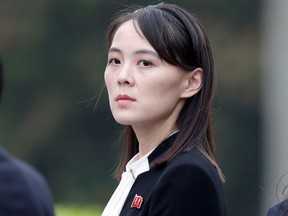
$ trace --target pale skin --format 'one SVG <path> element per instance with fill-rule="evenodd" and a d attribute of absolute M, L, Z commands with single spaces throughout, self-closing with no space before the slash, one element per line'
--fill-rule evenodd
<path fill-rule="evenodd" d="M 104 77 L 108 92 L 111 111 L 116 121 L 123 125 L 131 125 L 137 137 L 139 144 L 139 156 L 141 157 L 155 148 L 163 140 L 178 129 L 176 125 L 176 121 L 183 106 L 186 99 L 198 93 L 202 85 L 203 70 L 199 68 L 189 72 L 181 70 L 180 68 L 172 65 L 160 59 L 159 55 L 141 33 L 140 29 L 136 30 L 132 20 L 129 20 L 122 24 L 116 32 L 108 53 L 108 62 L 105 71 Z"/>

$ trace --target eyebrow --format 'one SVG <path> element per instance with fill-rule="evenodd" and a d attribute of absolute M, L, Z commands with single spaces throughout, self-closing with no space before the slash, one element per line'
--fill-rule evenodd
<path fill-rule="evenodd" d="M 136 50 L 133 54 L 137 55 L 140 54 L 149 54 L 154 56 L 158 58 L 159 58 L 159 56 L 157 52 L 152 50 L 144 49 L 138 49 L 140 50 Z M 109 52 L 117 52 L 122 53 L 121 49 L 115 47 L 111 47 L 109 50 Z"/>

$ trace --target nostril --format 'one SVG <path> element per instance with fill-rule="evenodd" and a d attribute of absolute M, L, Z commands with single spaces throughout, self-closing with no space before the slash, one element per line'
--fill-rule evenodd
<path fill-rule="evenodd" d="M 125 85 L 123 84 L 127 85 L 130 85 L 130 82 L 127 80 L 119 80 L 118 83 L 120 85 Z"/>

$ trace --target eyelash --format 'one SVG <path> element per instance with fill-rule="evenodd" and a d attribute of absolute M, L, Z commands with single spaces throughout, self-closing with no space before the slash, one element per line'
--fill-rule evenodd
<path fill-rule="evenodd" d="M 150 61 L 144 60 L 140 60 L 138 64 L 141 64 L 141 62 L 143 66 L 146 67 L 152 66 L 152 63 Z M 144 65 L 147 64 L 148 63 L 148 65 Z"/>
<path fill-rule="evenodd" d="M 138 66 L 139 65 L 143 67 L 149 67 L 153 65 L 152 62 L 151 62 L 147 60 L 141 60 L 138 62 Z M 108 64 L 111 64 L 116 65 L 121 63 L 122 62 L 118 59 L 116 58 L 112 58 L 108 60 Z"/>
<path fill-rule="evenodd" d="M 111 58 L 113 59 L 109 59 L 108 64 L 118 64 L 120 63 L 120 60 L 115 58 Z M 117 63 L 116 62 L 117 60 Z"/>

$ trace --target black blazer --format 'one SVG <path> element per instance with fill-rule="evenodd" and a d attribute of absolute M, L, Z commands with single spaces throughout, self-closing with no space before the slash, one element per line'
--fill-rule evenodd
<path fill-rule="evenodd" d="M 139 175 L 136 179 L 130 191 L 120 214 L 122 216 L 191 216 L 226 216 L 226 203 L 223 192 L 222 183 L 216 170 L 208 160 L 197 150 L 191 150 L 178 156 L 166 166 L 159 168 L 155 167 L 153 163 L 157 159 L 169 148 L 177 135 L 173 135 L 162 143 L 150 154 L 148 158 L 150 166 L 150 170 Z"/>
<path fill-rule="evenodd" d="M 0 146 L 0 216 L 54 216 L 53 202 L 47 185 L 42 175 L 33 168 L 27 164 L 15 158 L 2 148 Z"/>

